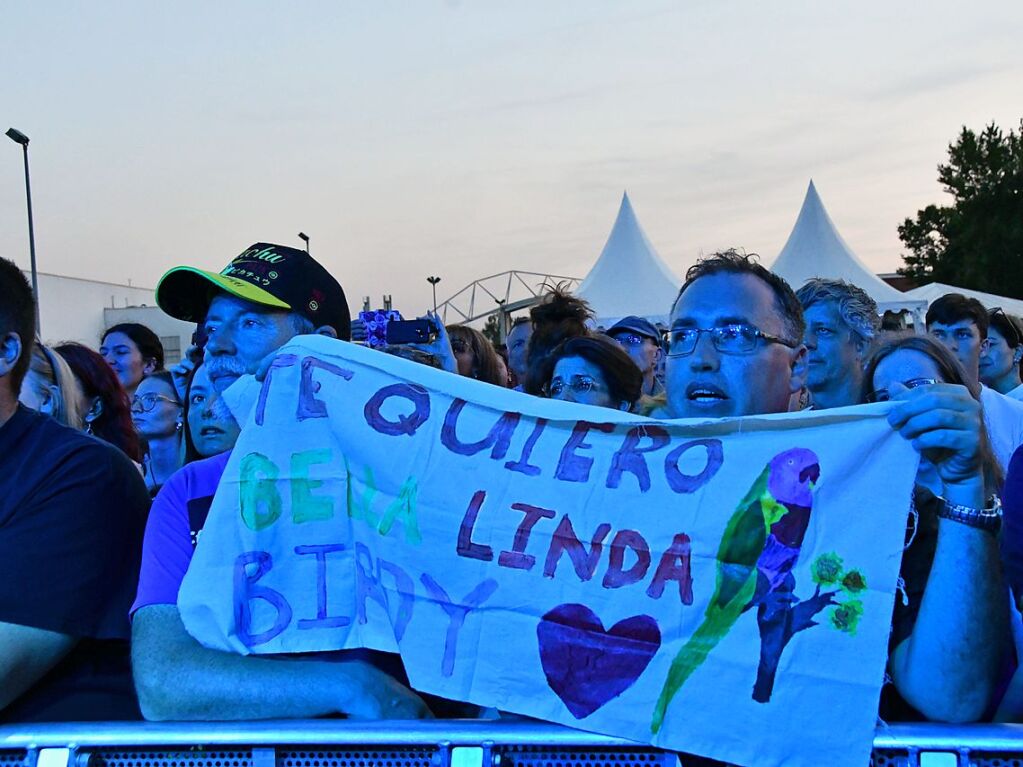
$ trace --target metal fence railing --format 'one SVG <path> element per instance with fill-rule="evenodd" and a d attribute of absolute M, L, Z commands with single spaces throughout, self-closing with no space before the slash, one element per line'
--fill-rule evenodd
<path fill-rule="evenodd" d="M 363 723 L 331 720 L 222 723 L 100 723 L 0 726 L 0 767 L 684 767 L 700 760 L 623 740 L 537 722 L 460 720 Z M 875 735 L 872 762 L 873 767 L 1023 767 L 1023 725 L 968 725 L 913 724 L 881 726 Z"/>

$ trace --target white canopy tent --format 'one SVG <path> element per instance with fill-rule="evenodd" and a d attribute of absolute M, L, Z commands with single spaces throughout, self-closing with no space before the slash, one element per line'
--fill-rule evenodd
<path fill-rule="evenodd" d="M 576 291 L 577 296 L 586 300 L 593 309 L 599 326 L 608 327 L 626 315 L 644 316 L 651 321 L 667 323 L 671 306 L 681 286 L 681 281 L 655 251 L 638 222 L 627 194 L 625 193 L 615 222 L 601 255 Z"/>
<path fill-rule="evenodd" d="M 886 283 L 870 270 L 855 254 L 838 232 L 826 210 L 811 179 L 799 216 L 787 241 L 771 267 L 772 271 L 781 276 L 796 290 L 813 277 L 844 280 L 863 289 L 876 301 L 881 312 L 909 310 L 922 324 L 922 313 L 927 303 L 921 299 L 899 291 Z"/>
<path fill-rule="evenodd" d="M 905 296 L 924 301 L 929 305 L 933 301 L 948 293 L 957 293 L 977 299 L 988 309 L 1001 308 L 1007 313 L 1023 318 L 1023 301 L 974 290 L 970 290 L 941 283 L 929 283 L 905 292 Z"/>

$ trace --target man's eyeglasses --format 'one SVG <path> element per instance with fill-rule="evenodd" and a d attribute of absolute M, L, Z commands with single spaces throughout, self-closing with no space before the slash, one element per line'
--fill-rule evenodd
<path fill-rule="evenodd" d="M 543 390 L 544 394 L 548 397 L 556 397 L 561 395 L 567 387 L 575 394 L 580 395 L 593 391 L 601 391 L 604 387 L 593 378 L 589 376 L 581 375 L 573 375 L 568 382 L 559 377 L 553 378 L 549 383 L 544 385 Z"/>
<path fill-rule="evenodd" d="M 179 405 L 178 401 L 165 396 L 154 393 L 148 393 L 141 396 L 136 395 L 132 398 L 131 405 L 131 409 L 133 412 L 138 409 L 145 413 L 151 412 L 155 408 L 158 401 L 162 401 L 170 403 L 177 406 Z"/>
<path fill-rule="evenodd" d="M 867 402 L 871 403 L 888 401 L 892 398 L 888 389 L 883 388 L 869 392 L 866 397 Z M 926 386 L 935 384 L 939 382 L 937 379 L 929 378 L 916 378 L 902 382 L 902 385 L 908 389 L 913 389 L 922 386 Z"/>
<path fill-rule="evenodd" d="M 631 333 L 619 333 L 613 336 L 613 340 L 624 346 L 641 346 L 645 340 L 649 340 L 647 337 Z M 652 339 L 649 339 L 655 343 L 657 342 Z"/>
<path fill-rule="evenodd" d="M 701 333 L 709 333 L 714 349 L 725 354 L 749 354 L 756 350 L 760 338 L 767 343 L 776 343 L 794 349 L 800 344 L 765 333 L 752 325 L 744 323 L 736 323 L 713 328 L 691 328 L 681 327 L 672 329 L 668 338 L 667 356 L 685 356 L 693 353 L 697 345 Z"/>

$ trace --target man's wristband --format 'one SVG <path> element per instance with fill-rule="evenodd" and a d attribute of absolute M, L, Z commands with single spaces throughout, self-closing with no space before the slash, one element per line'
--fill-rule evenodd
<path fill-rule="evenodd" d="M 943 498 L 938 497 L 941 502 L 937 512 L 938 516 L 956 522 L 978 529 L 998 534 L 1002 519 L 1002 506 L 998 496 L 994 495 L 989 499 L 987 508 L 980 509 L 953 503 Z"/>

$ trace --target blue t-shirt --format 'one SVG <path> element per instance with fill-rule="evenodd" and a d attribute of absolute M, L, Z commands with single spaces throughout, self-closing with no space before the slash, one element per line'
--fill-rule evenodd
<path fill-rule="evenodd" d="M 1023 447 L 1020 447 L 1011 455 L 1002 492 L 1003 521 L 1000 539 L 1003 571 L 1017 601 L 1023 593 Z"/>

